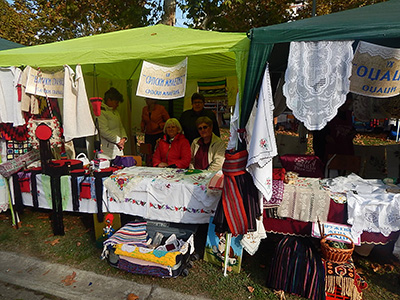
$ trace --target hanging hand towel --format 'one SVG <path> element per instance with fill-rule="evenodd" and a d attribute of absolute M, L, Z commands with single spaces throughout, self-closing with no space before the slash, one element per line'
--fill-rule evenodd
<path fill-rule="evenodd" d="M 263 82 L 260 91 L 257 107 L 256 109 L 254 123 L 246 125 L 246 130 L 249 134 L 248 148 L 249 156 L 246 168 L 248 172 L 252 175 L 254 183 L 257 188 L 268 202 L 272 195 L 272 158 L 277 155 L 277 149 L 274 131 L 273 120 L 273 109 L 274 109 L 268 64 L 264 74 Z"/>
<path fill-rule="evenodd" d="M 85 87 L 81 66 L 79 65 L 76 66 L 76 74 L 69 66 L 65 65 L 64 68 L 65 71 L 64 76 L 63 115 L 63 125 L 65 141 L 69 141 L 75 138 L 90 136 L 96 134 L 95 126 L 91 115 L 89 103 Z"/>

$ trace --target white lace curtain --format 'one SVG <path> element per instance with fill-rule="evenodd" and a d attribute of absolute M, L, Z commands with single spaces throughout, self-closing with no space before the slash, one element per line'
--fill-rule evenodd
<path fill-rule="evenodd" d="M 292 110 L 295 117 L 304 123 L 305 127 L 310 130 L 321 130 L 337 113 L 337 109 L 346 101 L 346 96 L 349 91 L 350 82 L 349 78 L 351 74 L 353 54 L 352 45 L 353 41 L 320 41 L 316 42 L 291 42 L 287 69 L 285 75 L 285 83 L 283 87 L 283 93 L 287 100 L 287 106 Z"/>

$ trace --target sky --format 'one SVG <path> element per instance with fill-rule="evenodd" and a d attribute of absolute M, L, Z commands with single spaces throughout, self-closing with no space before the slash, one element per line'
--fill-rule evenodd
<path fill-rule="evenodd" d="M 176 27 L 186 27 L 187 29 L 187 26 L 182 24 L 186 21 L 186 19 L 179 7 L 177 7 L 176 12 Z"/>

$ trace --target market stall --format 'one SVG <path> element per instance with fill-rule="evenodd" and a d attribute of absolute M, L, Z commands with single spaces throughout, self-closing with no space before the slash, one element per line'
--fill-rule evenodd
<path fill-rule="evenodd" d="M 125 154 L 133 154 L 136 146 L 134 126 L 140 124 L 141 109 L 144 105 L 143 97 L 135 97 L 137 84 L 143 61 L 166 65 L 172 65 L 187 58 L 187 86 L 185 98 L 190 99 L 191 94 L 197 90 L 197 80 L 204 80 L 221 77 L 227 78 L 231 84 L 231 96 L 235 97 L 237 91 L 242 89 L 250 41 L 244 33 L 221 33 L 158 25 L 84 37 L 48 44 L 1 51 L 0 56 L 0 66 L 9 73 L 8 82 L 20 80 L 22 69 L 32 75 L 30 78 L 36 79 L 27 102 L 28 111 L 35 109 L 46 114 L 39 117 L 57 118 L 58 122 L 54 128 L 65 127 L 80 123 L 74 130 L 86 129 L 86 133 L 68 134 L 69 139 L 97 134 L 93 126 L 81 126 L 91 119 L 87 98 L 102 96 L 110 86 L 117 87 L 128 101 L 119 107 L 121 117 L 128 134 L 129 143 L 125 148 Z M 17 124 L 10 118 L 6 128 L 2 128 L 2 155 L 6 157 L 6 149 L 12 152 L 10 160 L 15 159 L 17 154 L 25 153 L 28 135 L 25 127 L 20 130 L 13 130 L 13 125 L 27 126 L 20 117 Z M 22 105 L 18 100 L 17 86 L 8 89 L 11 93 L 7 107 L 18 108 Z M 7 148 L 6 141 L 10 143 L 19 138 L 15 148 Z M 183 109 L 182 101 L 175 100 L 181 103 L 174 110 L 180 114 Z M 51 146 L 60 146 L 61 139 L 51 140 Z M 42 97 L 39 106 L 34 96 Z M 63 98 L 62 103 L 57 101 L 58 96 Z M 89 151 L 90 160 L 94 152 Z M 20 95 L 25 96 L 24 90 Z"/>
<path fill-rule="evenodd" d="M 272 179 L 272 160 L 280 151 L 274 151 L 274 142 L 270 142 L 270 129 L 274 128 L 273 119 L 276 115 L 274 109 L 279 105 L 272 96 L 280 94 L 297 119 L 301 121 L 308 130 L 320 130 L 335 116 L 339 107 L 343 105 L 350 90 L 350 75 L 366 75 L 359 72 L 365 65 L 360 63 L 352 74 L 352 60 L 355 49 L 359 46 L 370 45 L 396 48 L 400 46 L 400 27 L 396 17 L 400 6 L 400 1 L 389 1 L 364 7 L 288 23 L 252 29 L 248 33 L 251 43 L 244 92 L 240 105 L 241 109 L 236 125 L 240 138 L 239 149 L 247 149 L 249 153 L 249 161 L 246 169 L 251 172 L 255 183 L 263 183 L 270 188 L 257 187 L 267 201 L 279 195 L 289 201 L 279 209 L 275 202 L 264 213 L 264 226 L 267 231 L 289 235 L 311 235 L 311 222 L 316 222 L 316 216 L 339 223 L 347 223 L 352 215 L 347 213 L 349 204 L 335 203 L 328 193 L 308 182 L 306 187 L 280 186 L 279 194 L 269 192 L 275 188 Z M 310 280 L 302 276 L 303 272 L 314 272 L 309 266 L 316 260 L 307 260 L 307 266 L 302 267 L 298 255 L 308 258 L 302 253 L 297 255 L 297 250 L 304 246 L 309 251 L 309 247 L 301 242 L 300 238 L 292 240 L 287 251 L 296 254 L 284 260 L 276 253 L 276 270 L 288 270 L 285 274 L 273 273 L 272 279 L 282 275 L 277 283 L 270 281 L 271 287 L 303 295 L 311 299 L 315 296 L 306 285 Z M 377 228 L 365 227 L 368 237 L 361 235 L 366 243 L 385 243 L 398 237 L 397 229 L 383 235 Z M 366 220 L 393 220 L 387 211 L 381 210 L 378 214 L 375 209 L 373 214 L 368 214 L 364 211 L 356 216 L 356 222 Z M 296 287 L 304 284 L 304 288 L 295 292 L 293 282 Z M 384 240 L 374 239 L 379 233 Z M 355 290 L 357 284 L 352 284 L 350 289 Z M 291 267 L 284 265 L 284 261 L 290 263 Z M 260 110 L 265 114 L 260 119 Z M 387 201 L 394 205 L 397 201 Z M 334 284 L 328 288 L 335 290 Z M 252 137 L 246 141 L 246 135 Z M 278 211 L 272 210 L 273 205 Z M 293 274 L 289 270 L 296 270 Z"/>

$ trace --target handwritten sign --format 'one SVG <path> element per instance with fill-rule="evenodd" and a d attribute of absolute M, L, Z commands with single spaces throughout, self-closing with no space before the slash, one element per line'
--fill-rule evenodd
<path fill-rule="evenodd" d="M 352 74 L 350 78 L 350 91 L 354 93 L 366 96 L 381 98 L 385 98 L 395 96 L 400 94 L 400 49 L 385 47 L 361 41 L 358 45 L 353 60 Z"/>
<path fill-rule="evenodd" d="M 55 73 L 45 73 L 41 72 L 40 74 L 36 69 L 30 68 L 28 75 L 26 89 L 26 93 L 32 94 L 40 96 L 47 96 L 51 98 L 63 98 L 64 84 L 64 72 L 60 71 Z"/>
<path fill-rule="evenodd" d="M 361 241 L 360 237 L 356 238 L 351 234 L 351 226 L 340 224 L 333 223 L 329 222 L 324 222 L 326 223 L 320 223 L 322 228 L 323 225 L 325 235 L 330 234 L 341 234 L 351 238 L 354 243 L 354 245 L 358 245 L 357 246 L 361 245 Z M 333 235 L 326 238 L 329 240 L 340 242 L 349 243 L 351 242 L 345 237 L 337 235 Z M 319 230 L 318 223 L 314 222 L 312 224 L 312 230 L 311 235 L 312 237 L 321 238 L 321 235 Z"/>
<path fill-rule="evenodd" d="M 138 96 L 155 99 L 166 100 L 175 99 L 184 97 L 187 77 L 187 57 L 186 59 L 174 66 L 164 66 L 151 63 L 144 61 L 142 67 L 136 94 Z"/>

